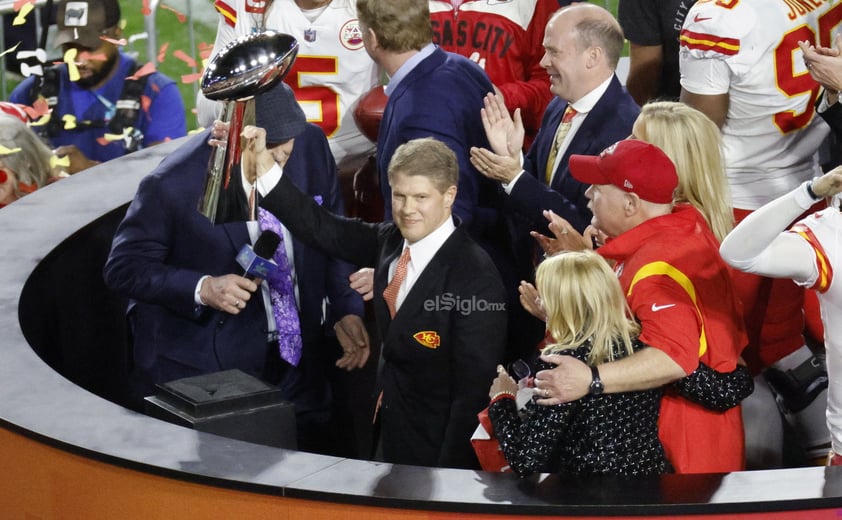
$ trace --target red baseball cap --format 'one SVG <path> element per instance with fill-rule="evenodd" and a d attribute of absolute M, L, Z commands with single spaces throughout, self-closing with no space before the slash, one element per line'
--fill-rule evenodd
<path fill-rule="evenodd" d="M 673 202 L 675 190 L 678 184 L 678 179 L 674 165 L 667 155 L 659 148 L 649 143 L 634 139 L 626 139 L 609 146 L 599 156 L 579 155 L 571 155 L 568 163 L 572 176 L 583 183 L 601 185 L 611 184 L 627 192 L 635 193 L 642 199 L 653 203 L 666 204 Z"/>

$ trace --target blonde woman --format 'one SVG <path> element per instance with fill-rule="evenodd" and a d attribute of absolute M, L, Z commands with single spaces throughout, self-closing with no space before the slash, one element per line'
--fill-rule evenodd
<path fill-rule="evenodd" d="M 47 184 L 55 179 L 51 165 L 52 152 L 32 131 L 21 119 L 0 112 L 0 207 L 6 206 L 25 195 Z"/>
<path fill-rule="evenodd" d="M 654 144 L 663 150 L 675 165 L 679 180 L 676 196 L 676 203 L 686 202 L 695 207 L 704 217 L 717 239 L 721 242 L 734 226 L 734 218 L 731 206 L 730 191 L 724 169 L 721 134 L 719 128 L 703 113 L 682 103 L 674 102 L 652 102 L 644 105 L 633 127 L 633 137 Z"/>
<path fill-rule="evenodd" d="M 573 402 L 552 406 L 540 406 L 533 402 L 527 403 L 525 419 L 520 418 L 515 401 L 517 383 L 498 365 L 498 375 L 491 385 L 489 415 L 503 452 L 512 469 L 521 477 L 537 472 L 557 472 L 580 475 L 595 474 L 642 475 L 662 474 L 671 470 L 658 437 L 658 423 L 661 389 L 638 392 L 590 395 Z M 616 275 L 599 255 L 591 251 L 562 253 L 547 259 L 537 269 L 537 284 L 547 318 L 547 330 L 554 341 L 544 350 L 545 354 L 564 354 L 574 356 L 591 366 L 625 357 L 644 346 L 635 339 L 640 329 L 632 319 Z"/>

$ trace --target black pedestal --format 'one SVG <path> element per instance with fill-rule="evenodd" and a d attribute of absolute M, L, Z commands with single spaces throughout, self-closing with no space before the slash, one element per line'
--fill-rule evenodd
<path fill-rule="evenodd" d="M 280 448 L 296 449 L 296 424 L 294 406 L 281 398 L 281 391 L 239 370 L 235 369 L 173 381 L 159 385 L 156 395 L 145 397 L 145 410 L 147 415 L 183 426 L 222 436 Z"/>

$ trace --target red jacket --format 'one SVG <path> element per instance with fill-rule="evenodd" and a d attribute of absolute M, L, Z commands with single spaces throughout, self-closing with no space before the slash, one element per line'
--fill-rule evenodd
<path fill-rule="evenodd" d="M 719 371 L 732 371 L 747 341 L 742 316 L 742 307 L 734 289 L 729 270 L 719 254 L 717 241 L 697 210 L 688 205 L 678 205 L 672 214 L 652 219 L 622 234 L 599 249 L 601 255 L 617 262 L 615 267 L 633 313 L 641 325 L 640 340 L 666 353 L 689 374 L 695 369 L 700 361 Z M 668 458 L 679 473 L 740 471 L 744 466 L 744 440 L 740 406 L 722 413 L 711 411 L 666 391 L 661 405 L 660 434 Z"/>

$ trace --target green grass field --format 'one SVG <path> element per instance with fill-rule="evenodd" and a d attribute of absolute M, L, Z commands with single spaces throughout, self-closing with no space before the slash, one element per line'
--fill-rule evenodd
<path fill-rule="evenodd" d="M 166 4 L 185 16 L 188 12 L 187 1 L 191 1 L 192 19 L 195 47 L 191 47 L 189 33 L 189 21 L 181 21 L 177 13 L 162 7 L 164 3 L 160 3 L 155 17 L 157 32 L 157 48 L 167 45 L 164 60 L 157 64 L 158 70 L 175 80 L 178 84 L 187 110 L 187 125 L 190 130 L 197 126 L 196 119 L 191 112 L 195 104 L 195 96 L 200 82 L 182 83 L 182 76 L 189 75 L 201 71 L 201 60 L 198 46 L 202 44 L 212 45 L 215 37 L 217 25 L 217 15 L 210 0 L 169 0 Z M 140 0 L 121 0 L 122 15 L 126 23 L 124 33 L 126 37 L 144 32 L 144 19 Z M 138 53 L 138 61 L 149 61 L 146 50 L 146 40 L 138 40 L 125 50 Z M 197 69 L 193 69 L 184 61 L 173 54 L 179 50 L 197 62 Z"/>

